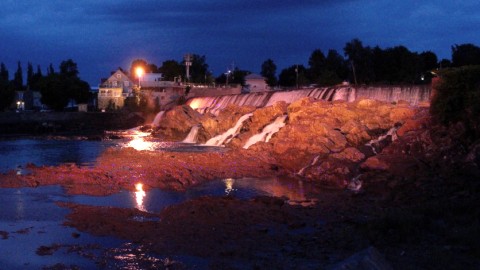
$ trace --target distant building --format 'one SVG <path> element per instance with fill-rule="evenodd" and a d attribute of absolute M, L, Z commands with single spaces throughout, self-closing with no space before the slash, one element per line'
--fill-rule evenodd
<path fill-rule="evenodd" d="M 175 105 L 178 99 L 185 94 L 185 86 L 173 81 L 164 81 L 162 73 L 147 73 L 142 75 L 140 79 L 134 79 L 130 77 L 122 70 L 118 69 L 107 79 L 103 81 L 98 90 L 98 109 L 102 110 L 111 109 L 118 109 L 124 107 L 126 97 L 133 96 L 134 90 L 139 90 L 139 93 L 147 98 L 149 106 L 157 107 L 163 109 Z"/>
<path fill-rule="evenodd" d="M 17 111 L 29 110 L 38 110 L 42 109 L 46 107 L 41 101 L 41 95 L 39 91 L 35 91 L 29 90 L 27 87 L 27 90 L 23 91 L 15 91 L 15 96 L 13 108 L 14 106 Z"/>
<path fill-rule="evenodd" d="M 108 108 L 114 109 L 118 108 L 122 108 L 124 105 L 125 98 L 131 95 L 133 93 L 134 81 L 120 69 L 117 69 L 109 78 L 102 82 L 98 90 L 98 107 L 100 110 L 104 110 Z"/>
<path fill-rule="evenodd" d="M 266 84 L 266 79 L 260 75 L 251 73 L 245 77 L 245 82 L 247 90 L 247 91 L 252 92 L 260 92 L 269 91 L 270 89 L 267 83 Z"/>

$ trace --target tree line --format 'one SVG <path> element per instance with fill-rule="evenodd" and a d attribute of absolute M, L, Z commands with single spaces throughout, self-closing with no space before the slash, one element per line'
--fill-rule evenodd
<path fill-rule="evenodd" d="M 310 55 L 307 66 L 300 64 L 295 64 L 281 70 L 277 76 L 277 67 L 273 59 L 267 59 L 260 66 L 261 73 L 270 87 L 286 88 L 291 87 L 300 87 L 308 85 L 323 86 L 335 85 L 345 81 L 355 84 L 419 84 L 430 83 L 432 76 L 431 70 L 470 65 L 480 65 L 480 47 L 473 44 L 464 44 L 452 46 L 451 60 L 445 59 L 439 60 L 433 52 L 427 51 L 419 53 L 411 51 L 403 45 L 383 49 L 378 46 L 372 47 L 366 46 L 358 39 L 354 39 L 344 44 L 343 55 L 332 49 L 325 53 L 316 48 Z M 27 79 L 24 85 L 22 66 L 19 61 L 14 77 L 9 80 L 9 73 L 4 64 L 0 63 L 0 111 L 10 106 L 15 96 L 15 91 L 28 89 L 41 91 L 42 97 L 42 102 L 51 108 L 57 110 L 63 110 L 70 100 L 74 100 L 78 103 L 86 102 L 90 98 L 89 85 L 78 77 L 77 65 L 73 60 L 69 59 L 61 62 L 58 73 L 54 69 L 51 63 L 45 76 L 38 65 L 35 72 L 31 62 L 27 66 Z M 236 66 L 214 78 L 204 55 L 192 54 L 190 58 L 191 64 L 189 70 L 190 78 L 186 77 L 185 60 L 165 60 L 159 67 L 142 59 L 133 60 L 129 73 L 133 76 L 136 66 L 142 66 L 146 72 L 162 73 L 165 81 L 187 81 L 191 83 L 214 84 L 235 84 L 245 86 L 245 77 L 252 72 Z"/>
<path fill-rule="evenodd" d="M 28 62 L 27 69 L 27 73 L 26 84 L 24 84 L 23 73 L 22 67 L 19 61 L 12 80 L 9 80 L 9 73 L 4 63 L 0 63 L 0 112 L 10 107 L 15 97 L 15 91 L 24 91 L 33 90 L 41 92 L 41 102 L 54 110 L 63 110 L 72 99 L 77 103 L 86 103 L 91 97 L 90 88 L 89 84 L 78 77 L 78 70 L 77 65 L 71 58 L 60 63 L 58 72 L 55 71 L 52 64 L 50 64 L 44 76 L 39 65 L 35 72 L 32 64 Z"/>
<path fill-rule="evenodd" d="M 281 70 L 277 76 L 277 66 L 273 59 L 267 59 L 261 64 L 260 73 L 266 80 L 268 85 L 272 87 L 300 87 L 308 85 L 323 86 L 329 86 L 336 85 L 345 81 L 355 84 L 381 85 L 404 84 L 429 84 L 433 75 L 431 71 L 443 68 L 480 64 L 480 47 L 472 44 L 464 44 L 452 46 L 451 60 L 445 59 L 439 60 L 435 53 L 429 51 L 419 52 L 413 52 L 401 45 L 383 49 L 378 46 L 372 47 L 366 46 L 358 39 L 354 39 L 344 44 L 343 55 L 331 48 L 326 54 L 319 49 L 315 49 L 311 54 L 308 60 L 308 65 L 295 64 Z M 193 54 L 188 82 L 210 84 L 215 83 L 219 85 L 227 83 L 245 85 L 245 76 L 253 72 L 235 66 L 215 78 L 211 72 L 204 56 Z M 185 61 L 168 60 L 157 66 L 142 59 L 137 59 L 132 62 L 130 74 L 133 74 L 133 68 L 139 65 L 144 67 L 147 72 L 158 72 L 163 74 L 165 80 L 180 80 L 187 81 L 185 69 Z"/>

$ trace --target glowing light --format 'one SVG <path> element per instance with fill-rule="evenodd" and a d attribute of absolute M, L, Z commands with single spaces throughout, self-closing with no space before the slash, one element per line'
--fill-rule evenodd
<path fill-rule="evenodd" d="M 145 141 L 144 138 L 140 137 L 136 137 L 138 138 L 135 138 L 128 143 L 127 146 L 128 147 L 134 148 L 134 149 L 139 151 L 148 150 L 154 150 L 154 143 L 152 142 Z"/>
<path fill-rule="evenodd" d="M 191 102 L 190 102 L 189 106 L 193 109 L 195 110 L 199 108 L 201 105 L 201 100 L 197 99 L 195 99 Z"/>
<path fill-rule="evenodd" d="M 138 183 L 134 185 L 136 190 L 135 192 L 135 196 L 136 200 L 137 208 L 138 209 L 142 211 L 146 211 L 146 210 L 143 204 L 144 204 L 144 199 L 146 196 L 146 194 L 144 190 L 143 189 L 143 185 L 142 183 Z"/>
<path fill-rule="evenodd" d="M 224 179 L 223 181 L 225 184 L 225 191 L 226 195 L 229 195 L 232 191 L 236 190 L 233 187 L 234 182 L 235 184 L 235 180 L 231 178 L 226 178 L 228 179 Z"/>
<path fill-rule="evenodd" d="M 150 135 L 150 133 L 143 132 L 136 130 L 132 130 L 132 140 L 125 144 L 126 147 L 130 147 L 135 149 L 136 150 L 140 151 L 144 150 L 148 150 L 152 151 L 155 150 L 156 144 L 156 143 L 144 140 L 146 139 L 144 138 Z"/>
<path fill-rule="evenodd" d="M 141 78 L 145 72 L 143 67 L 140 66 L 136 68 L 135 71 L 136 74 L 138 78 Z"/>

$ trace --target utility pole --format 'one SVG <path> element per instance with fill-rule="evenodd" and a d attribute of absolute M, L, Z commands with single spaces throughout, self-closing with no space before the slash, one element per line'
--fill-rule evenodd
<path fill-rule="evenodd" d="M 298 64 L 297 64 L 295 69 L 296 77 L 296 88 L 299 89 L 298 76 Z"/>
<path fill-rule="evenodd" d="M 355 68 L 353 60 L 351 62 L 352 72 L 353 70 L 354 82 L 356 86 L 357 84 L 357 80 L 356 75 Z"/>
<path fill-rule="evenodd" d="M 184 55 L 184 58 L 186 70 L 186 79 L 188 83 L 190 80 L 190 76 L 189 69 L 192 64 L 192 58 L 191 54 L 188 53 Z"/>

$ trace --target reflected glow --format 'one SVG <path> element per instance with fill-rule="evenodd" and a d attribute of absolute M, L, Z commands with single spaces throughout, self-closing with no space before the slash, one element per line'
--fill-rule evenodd
<path fill-rule="evenodd" d="M 137 208 L 138 209 L 142 211 L 146 211 L 146 210 L 143 204 L 144 204 L 144 198 L 146 197 L 146 193 L 143 189 L 143 185 L 142 183 L 139 183 L 135 184 L 135 186 L 136 191 L 135 192 L 135 196 L 136 200 Z"/>
<path fill-rule="evenodd" d="M 226 195 L 228 195 L 233 191 L 235 191 L 234 187 L 233 189 L 233 185 L 235 182 L 236 181 L 232 178 L 226 178 L 228 179 L 224 179 L 223 181 L 225 184 L 225 191 Z"/>
<path fill-rule="evenodd" d="M 144 138 L 151 134 L 147 133 L 138 131 L 134 131 L 134 134 L 132 134 L 132 140 L 127 143 L 126 142 L 126 147 L 130 147 L 135 149 L 136 150 L 140 151 L 145 150 L 155 150 L 156 146 L 156 143 L 144 140 L 146 139 Z"/>
<path fill-rule="evenodd" d="M 195 110 L 199 108 L 201 105 L 201 100 L 199 99 L 195 99 L 191 102 L 190 102 L 189 106 L 193 109 Z"/>

